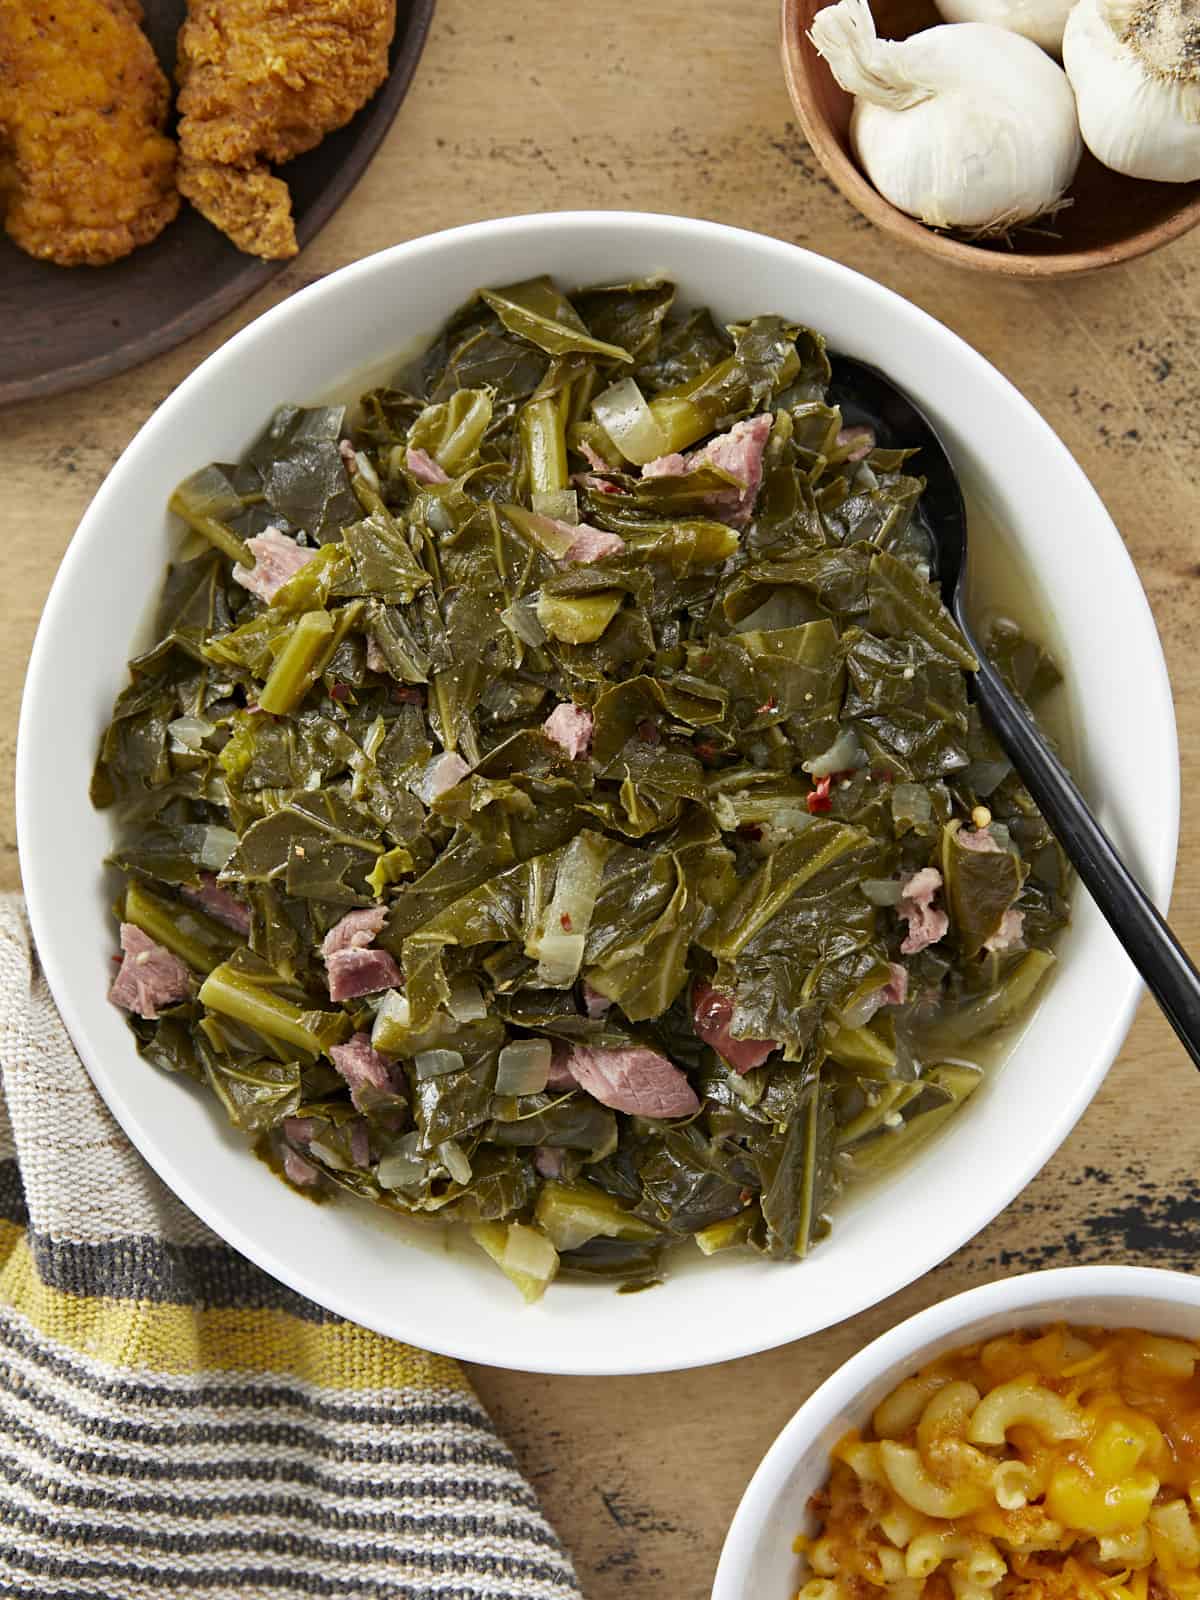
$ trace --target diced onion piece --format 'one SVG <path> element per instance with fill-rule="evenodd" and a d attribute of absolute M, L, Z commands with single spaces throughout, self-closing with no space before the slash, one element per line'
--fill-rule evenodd
<path fill-rule="evenodd" d="M 578 494 L 572 488 L 563 490 L 537 492 L 531 495 L 532 510 L 538 516 L 577 526 L 579 520 Z"/>
<path fill-rule="evenodd" d="M 802 763 L 803 770 L 815 778 L 823 778 L 834 773 L 853 771 L 867 764 L 868 758 L 859 741 L 853 728 L 843 728 L 828 749 L 816 757 Z"/>
<path fill-rule="evenodd" d="M 419 1154 L 419 1133 L 413 1132 L 403 1136 L 378 1163 L 376 1174 L 377 1181 L 382 1188 L 407 1189 L 421 1187 L 427 1175 L 427 1165 Z"/>
<path fill-rule="evenodd" d="M 411 1008 L 408 999 L 396 989 L 386 991 L 377 1009 L 371 1037 L 372 1047 L 383 1054 L 393 1056 L 401 1054 L 411 1028 Z"/>
<path fill-rule="evenodd" d="M 460 1023 L 467 1023 L 484 1019 L 487 1015 L 487 1008 L 478 984 L 467 975 L 462 975 L 451 982 L 448 1008 L 453 1018 Z"/>
<path fill-rule="evenodd" d="M 593 414 L 625 459 L 637 465 L 643 465 L 666 453 L 666 443 L 662 431 L 637 383 L 628 377 L 620 380 L 601 393 L 593 402 Z"/>
<path fill-rule="evenodd" d="M 167 725 L 167 731 L 172 740 L 172 749 L 178 753 L 185 751 L 193 753 L 199 752 L 205 739 L 215 731 L 215 725 L 199 717 L 184 714 Z"/>
<path fill-rule="evenodd" d="M 578 977 L 587 934 L 606 862 L 613 846 L 599 835 L 585 830 L 570 841 L 560 859 L 552 897 L 544 912 L 534 937 L 526 945 L 525 954 L 539 961 L 538 980 L 551 987 L 566 987 Z"/>
<path fill-rule="evenodd" d="M 200 864 L 204 869 L 214 872 L 219 872 L 225 867 L 238 846 L 238 836 L 232 830 L 214 825 L 205 828 L 204 836 L 199 853 Z"/>
<path fill-rule="evenodd" d="M 901 883 L 896 879 L 864 879 L 860 884 L 860 889 L 863 894 L 872 904 L 882 907 L 893 907 L 899 904 L 901 897 Z"/>
<path fill-rule="evenodd" d="M 465 1186 L 471 1181 L 472 1169 L 468 1158 L 456 1141 L 446 1140 L 435 1148 L 434 1156 L 446 1169 L 455 1182 Z"/>
<path fill-rule="evenodd" d="M 540 594 L 534 593 L 514 602 L 500 614 L 500 621 L 523 643 L 535 647 L 545 644 L 547 635 L 538 618 L 537 611 Z"/>
<path fill-rule="evenodd" d="M 414 1056 L 414 1066 L 419 1080 L 423 1081 L 462 1070 L 465 1064 L 462 1053 L 450 1049 L 438 1048 L 424 1051 Z"/>
<path fill-rule="evenodd" d="M 357 472 L 372 491 L 378 494 L 381 488 L 380 481 L 376 472 L 365 452 L 356 450 L 354 457 Z"/>
<path fill-rule="evenodd" d="M 352 1169 L 352 1164 L 341 1156 L 332 1146 L 313 1138 L 307 1145 L 307 1152 L 334 1170 L 348 1171 Z"/>
<path fill-rule="evenodd" d="M 539 1093 L 546 1088 L 552 1057 L 552 1044 L 547 1038 L 517 1040 L 505 1046 L 499 1053 L 495 1092 L 501 1096 L 516 1096 Z"/>
<path fill-rule="evenodd" d="M 424 510 L 426 523 L 434 532 L 446 534 L 452 532 L 454 527 L 453 517 L 450 512 L 439 499 L 431 495 L 427 495 Z"/>

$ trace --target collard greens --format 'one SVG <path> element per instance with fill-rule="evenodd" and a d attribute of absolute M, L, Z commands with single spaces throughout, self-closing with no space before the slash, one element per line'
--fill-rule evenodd
<path fill-rule="evenodd" d="M 1051 835 L 971 703 L 972 654 L 939 600 L 911 462 L 840 426 L 821 337 L 768 314 L 725 329 L 658 280 L 564 292 L 544 277 L 484 292 L 453 316 L 413 370 L 344 411 L 283 405 L 242 461 L 204 467 L 172 497 L 193 541 L 166 579 L 152 648 L 135 659 L 98 757 L 92 797 L 119 817 L 120 920 L 160 948 L 117 989 L 148 1061 L 201 1079 L 279 1173 L 315 1195 L 341 1188 L 389 1207 L 471 1225 L 477 1241 L 531 1298 L 562 1267 L 650 1283 L 674 1241 L 800 1257 L 821 1237 L 840 1186 L 895 1159 L 957 1107 L 978 1081 L 985 1039 L 1031 1003 L 1066 915 L 1064 863 Z M 1008 623 L 992 637 L 996 661 L 1031 701 L 1056 681 L 1052 662 Z M 275 582 L 242 583 L 267 546 L 288 566 Z M 331 1000 L 336 966 L 351 973 L 351 998 Z"/>

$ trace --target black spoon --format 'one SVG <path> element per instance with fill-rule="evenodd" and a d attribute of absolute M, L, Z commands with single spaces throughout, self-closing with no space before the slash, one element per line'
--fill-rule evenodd
<path fill-rule="evenodd" d="M 920 508 L 933 540 L 942 598 L 980 664 L 973 684 L 979 709 L 1020 775 L 1089 892 L 1163 1010 L 1195 1064 L 1200 1068 L 1200 975 L 1117 851 L 1026 709 L 985 656 L 966 615 L 967 517 L 961 489 L 948 453 L 928 418 L 902 390 L 871 366 L 843 355 L 832 355 L 831 398 L 840 406 L 845 424 L 871 426 L 880 443 L 890 447 L 917 446 L 920 452 L 913 465 L 927 481 Z"/>

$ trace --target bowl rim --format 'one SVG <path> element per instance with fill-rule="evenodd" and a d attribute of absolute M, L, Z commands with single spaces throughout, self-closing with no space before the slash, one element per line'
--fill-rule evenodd
<path fill-rule="evenodd" d="M 36 783 L 53 770 L 38 729 L 53 710 L 56 671 L 54 651 L 85 549 L 103 533 L 110 503 L 142 472 L 144 461 L 200 393 L 247 352 L 268 354 L 280 331 L 321 305 L 389 276 L 398 262 L 435 262 L 441 252 L 533 233 L 552 259 L 553 236 L 574 230 L 658 228 L 700 252 L 716 238 L 787 263 L 802 259 L 835 290 L 848 285 L 927 345 L 950 342 L 978 376 L 1042 432 L 1065 477 L 1104 510 L 1086 475 L 1048 423 L 1001 372 L 945 325 L 902 296 L 849 267 L 788 242 L 714 222 L 655 213 L 579 211 L 491 219 L 415 238 L 349 264 L 271 308 L 207 357 L 154 412 L 134 437 L 83 515 L 47 598 L 30 657 L 18 728 L 16 774 L 18 841 L 33 933 L 47 982 L 89 1075 L 132 1143 L 180 1199 L 220 1237 L 277 1280 L 341 1317 L 462 1359 L 495 1365 L 498 1358 L 485 1326 L 438 1327 L 436 1340 L 416 1312 L 379 1315 L 345 1284 L 327 1285 L 247 1219 L 231 1216 L 210 1189 L 186 1176 L 159 1148 L 158 1137 L 141 1119 L 136 1095 L 124 1094 L 90 1039 L 84 990 L 66 967 L 54 936 L 56 887 L 52 839 L 42 837 Z M 996 1188 L 983 1211 L 963 1207 L 948 1230 L 916 1260 L 862 1281 L 821 1328 L 855 1315 L 909 1284 L 958 1248 L 997 1215 L 1046 1163 L 1091 1102 L 1131 1023 L 1142 988 L 1133 968 L 1118 992 L 1104 1038 L 1057 1119 L 1046 1122 L 1013 1160 L 1005 1186 Z M 1156 668 L 1147 692 L 1161 727 L 1165 773 L 1157 797 L 1164 824 L 1146 844 L 1144 870 L 1153 898 L 1164 907 L 1170 893 L 1178 836 L 1180 778 L 1177 735 L 1169 680 L 1149 605 L 1131 558 L 1114 526 L 1112 556 L 1130 578 L 1129 605 L 1138 609 L 1155 645 Z M 570 1338 L 561 1338 L 553 1356 L 505 1351 L 501 1359 L 514 1369 L 569 1374 L 622 1374 L 690 1368 L 752 1354 L 815 1331 L 781 1332 L 770 1318 L 764 1327 L 754 1323 L 697 1357 L 682 1340 L 669 1359 L 649 1359 L 634 1342 L 587 1361 L 572 1353 Z"/>
<path fill-rule="evenodd" d="M 1044 1269 L 983 1283 L 927 1307 L 886 1330 L 839 1366 L 801 1404 L 770 1445 L 743 1492 L 724 1540 L 712 1588 L 712 1600 L 746 1600 L 745 1580 L 770 1508 L 795 1464 L 818 1434 L 858 1399 L 876 1377 L 910 1360 L 919 1364 L 920 1352 L 974 1322 L 1002 1313 L 1017 1314 L 1050 1303 L 1124 1298 L 1130 1302 L 1129 1320 L 1120 1325 L 1136 1326 L 1136 1305 L 1152 1300 L 1200 1309 L 1200 1278 L 1174 1269 L 1127 1264 L 1095 1264 Z"/>
<path fill-rule="evenodd" d="M 835 187 L 864 217 L 890 236 L 953 266 L 1026 281 L 1076 277 L 1140 258 L 1177 239 L 1200 224 L 1200 184 L 1178 186 L 1193 193 L 1173 214 L 1114 244 L 1045 254 L 985 249 L 954 236 L 937 232 L 894 206 L 870 182 L 846 152 L 813 102 L 801 0 L 780 0 L 780 52 L 788 94 L 806 140 Z"/>

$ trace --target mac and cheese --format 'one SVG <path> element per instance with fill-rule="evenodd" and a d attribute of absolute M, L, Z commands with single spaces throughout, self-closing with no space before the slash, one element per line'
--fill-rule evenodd
<path fill-rule="evenodd" d="M 900 1384 L 874 1411 L 868 1430 L 847 1434 L 835 1448 L 829 1485 L 810 1502 L 819 1531 L 795 1542 L 809 1569 L 796 1600 L 1200 1600 L 1200 1343 L 1137 1332 L 1057 1328 L 1015 1332 L 946 1354 Z"/>

